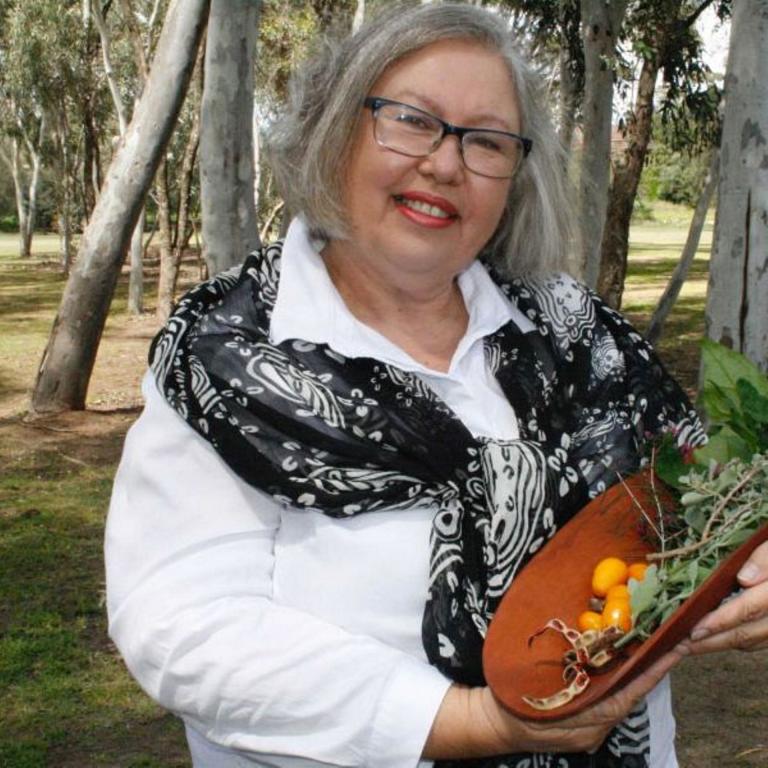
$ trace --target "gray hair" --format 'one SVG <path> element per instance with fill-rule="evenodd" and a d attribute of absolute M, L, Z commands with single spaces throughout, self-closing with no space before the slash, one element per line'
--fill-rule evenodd
<path fill-rule="evenodd" d="M 430 44 L 447 39 L 475 40 L 499 54 L 505 60 L 514 84 L 521 117 L 521 133 L 533 140 L 533 149 L 512 181 L 504 215 L 483 253 L 506 277 L 564 268 L 573 222 L 564 154 L 545 108 L 546 98 L 541 89 L 542 78 L 536 76 L 513 44 L 505 16 L 458 2 L 391 7 L 368 22 L 355 34 L 338 41 L 323 39 L 318 50 L 292 78 L 285 110 L 267 132 L 267 150 L 279 189 L 291 213 L 302 213 L 315 237 L 344 239 L 349 229 L 343 204 L 345 161 L 349 156 L 361 118 L 363 100 L 384 71 L 399 59 Z"/>

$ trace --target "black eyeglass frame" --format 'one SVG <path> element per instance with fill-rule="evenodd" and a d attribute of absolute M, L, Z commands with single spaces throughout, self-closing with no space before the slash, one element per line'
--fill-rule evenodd
<path fill-rule="evenodd" d="M 465 127 L 454 125 L 427 111 L 409 104 L 381 97 L 370 96 L 364 99 L 363 106 L 370 109 L 374 115 L 382 106 L 391 105 L 403 107 L 423 114 L 436 121 L 442 127 L 442 133 L 436 141 L 432 150 L 424 155 L 408 155 L 417 157 L 421 156 L 426 157 L 437 149 L 447 135 L 453 135 L 457 137 L 463 154 L 463 137 L 469 133 L 493 133 L 513 138 L 521 142 L 523 149 L 523 158 L 527 157 L 532 149 L 533 141 L 518 134 L 489 128 Z M 404 154 L 408 154 L 397 150 L 391 150 Z M 472 172 L 478 173 L 468 167 Z M 506 178 L 504 177 L 490 177 L 494 178 Z"/>

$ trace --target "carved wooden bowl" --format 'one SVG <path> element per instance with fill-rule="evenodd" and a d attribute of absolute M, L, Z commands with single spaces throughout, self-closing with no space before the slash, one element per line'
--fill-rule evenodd
<path fill-rule="evenodd" d="M 642 538 L 640 524 L 641 515 L 625 486 L 620 483 L 592 501 L 556 534 L 518 575 L 505 595 L 490 626 L 484 647 L 483 662 L 487 682 L 500 701 L 515 714 L 529 719 L 554 720 L 573 715 L 623 686 L 689 635 L 691 629 L 707 613 L 716 607 L 736 586 L 736 574 L 751 552 L 768 537 L 768 525 L 764 526 L 727 558 L 692 596 L 644 642 L 631 644 L 623 649 L 622 656 L 605 669 L 591 675 L 590 685 L 570 702 L 553 710 L 543 711 L 532 708 L 523 701 L 523 696 L 547 697 L 563 689 L 561 656 L 569 647 L 562 635 L 548 630 L 529 645 L 528 639 L 554 617 L 575 628 L 578 615 L 588 608 L 593 567 L 603 558 L 614 555 L 628 562 L 642 561 L 652 547 Z M 648 476 L 641 473 L 625 482 L 636 498 L 649 510 L 655 509 Z"/>

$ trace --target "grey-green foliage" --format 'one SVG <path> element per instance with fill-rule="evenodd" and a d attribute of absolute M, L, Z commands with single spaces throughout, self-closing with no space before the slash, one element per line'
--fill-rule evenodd
<path fill-rule="evenodd" d="M 695 591 L 728 555 L 768 522 L 768 378 L 745 356 L 707 339 L 703 344 L 703 379 L 699 401 L 708 423 L 709 444 L 687 454 L 685 463 L 668 440 L 659 450 L 654 470 L 679 491 L 682 517 L 678 516 L 672 533 L 663 531 L 661 523 L 655 526 L 661 532 L 659 548 L 670 556 L 650 568 L 642 582 L 629 583 L 635 628 L 621 642 L 647 637 Z M 651 520 L 657 516 L 655 510 L 646 511 Z"/>
<path fill-rule="evenodd" d="M 722 465 L 711 464 L 706 470 L 694 469 L 681 479 L 685 492 L 680 499 L 685 523 L 682 534 L 671 543 L 676 554 L 649 568 L 641 582 L 630 582 L 630 596 L 634 625 L 633 630 L 619 642 L 623 645 L 631 639 L 645 639 L 704 583 L 724 559 L 768 523 L 768 453 L 755 453 L 749 460 L 735 458 Z"/>

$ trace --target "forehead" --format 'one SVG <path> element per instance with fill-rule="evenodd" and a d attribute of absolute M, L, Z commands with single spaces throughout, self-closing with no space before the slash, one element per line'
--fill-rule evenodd
<path fill-rule="evenodd" d="M 514 84 L 507 63 L 500 53 L 477 41 L 464 39 L 449 39 L 430 44 L 409 54 L 390 65 L 377 80 L 370 92 L 374 95 L 406 101 L 454 119 L 465 118 L 491 117 L 508 122 L 517 120 L 518 107 Z"/>

